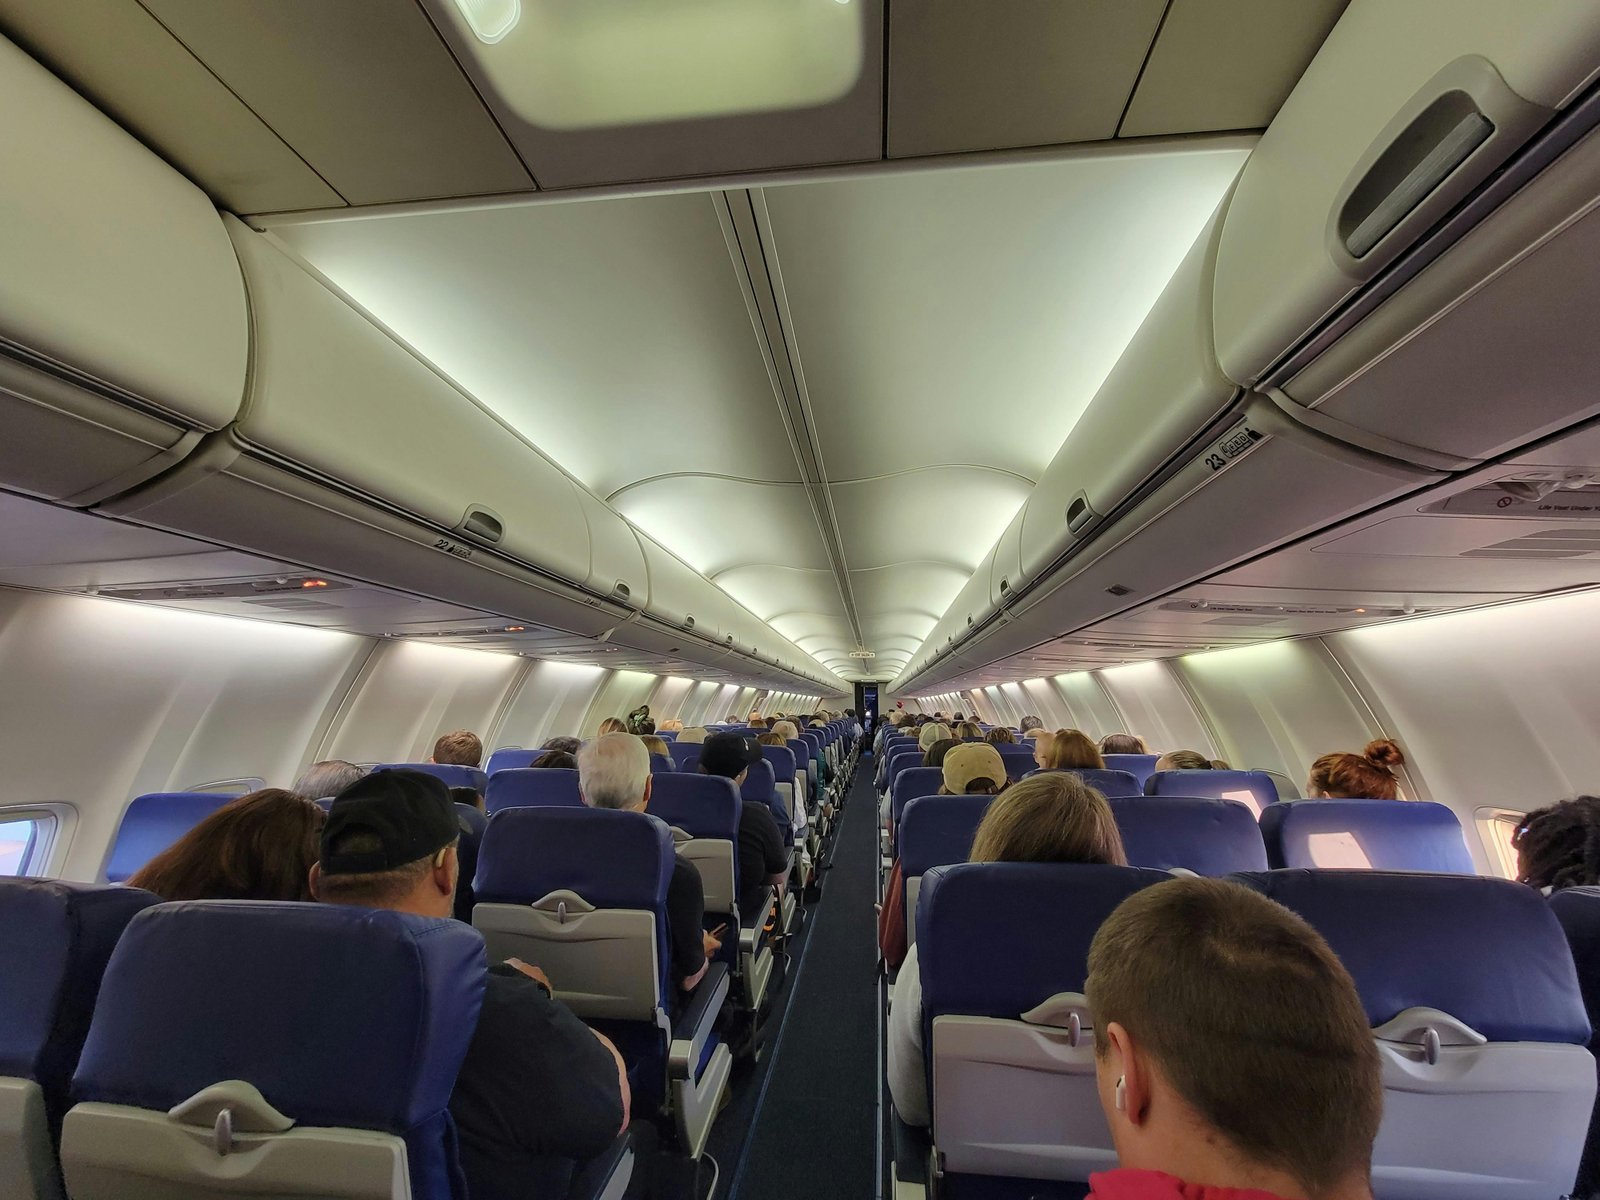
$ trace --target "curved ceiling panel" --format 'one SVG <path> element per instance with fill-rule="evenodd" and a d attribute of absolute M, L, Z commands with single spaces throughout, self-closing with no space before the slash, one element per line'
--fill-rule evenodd
<path fill-rule="evenodd" d="M 1033 484 L 1012 475 L 954 464 L 930 467 L 883 478 L 833 485 L 835 508 L 846 535 L 850 566 L 857 571 L 915 561 L 960 566 L 970 575 L 1026 499 Z"/>
<path fill-rule="evenodd" d="M 807 569 L 829 571 L 804 490 L 797 484 L 781 485 L 705 476 L 662 478 L 629 488 L 613 498 L 613 507 L 634 524 L 669 547 L 695 569 L 712 579 L 731 568 L 750 563 L 784 563 Z"/>

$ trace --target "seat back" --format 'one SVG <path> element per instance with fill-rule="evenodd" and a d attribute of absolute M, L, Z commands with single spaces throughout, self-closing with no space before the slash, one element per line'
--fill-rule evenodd
<path fill-rule="evenodd" d="M 137 913 L 159 902 L 159 897 L 136 889 L 87 885 L 35 879 L 0 878 L 0 1196 L 37 1200 L 56 1200 L 61 1194 L 55 1146 L 67 1107 L 71 1079 L 85 1040 L 104 971 L 122 931 Z"/>
<path fill-rule="evenodd" d="M 485 768 L 485 774 L 491 777 L 501 770 L 527 768 L 539 757 L 548 752 L 541 749 L 506 748 L 494 751 L 488 758 Z"/>
<path fill-rule="evenodd" d="M 1549 905 L 1562 927 L 1573 955 L 1579 985 L 1592 1030 L 1589 1046 L 1591 1053 L 1600 1053 L 1600 887 L 1580 886 L 1556 890 L 1549 898 Z M 1593 1110 L 1575 1187 L 1571 1188 L 1573 1196 L 1592 1196 L 1600 1187 L 1600 1103 Z"/>
<path fill-rule="evenodd" d="M 1373 1191 L 1386 1200 L 1533 1200 L 1563 1195 L 1573 1182 L 1588 1129 L 1596 1085 L 1595 1060 L 1586 1047 L 1592 1034 L 1570 952 L 1556 917 L 1536 890 L 1502 879 L 1358 870 L 1291 869 L 1234 877 L 1302 915 L 1326 940 L 1355 980 L 1379 1049 L 1385 1092 L 1384 1114 L 1373 1157 Z"/>
<path fill-rule="evenodd" d="M 1444 805 L 1428 802 L 1372 800 L 1299 800 L 1271 805 L 1260 814 L 1260 827 L 1266 842 L 1269 864 L 1274 867 L 1323 867 L 1421 871 L 1460 874 L 1475 874 L 1475 865 L 1456 815 Z"/>
<path fill-rule="evenodd" d="M 484 936 L 492 960 L 517 957 L 545 968 L 562 999 L 581 1017 L 658 1024 L 668 992 L 670 959 L 665 902 L 674 867 L 672 832 L 664 822 L 646 813 L 582 808 L 517 808 L 498 813 L 489 825 L 480 854 L 473 924 Z"/>
<path fill-rule="evenodd" d="M 455 919 L 468 923 L 475 899 L 474 882 L 482 838 L 487 826 L 487 816 L 474 806 L 457 802 L 454 806 L 457 817 L 459 833 L 458 849 L 459 875 L 454 904 Z"/>
<path fill-rule="evenodd" d="M 480 768 L 454 764 L 422 763 L 393 763 L 374 766 L 373 771 L 400 769 L 420 772 L 440 779 L 449 788 L 471 788 L 480 795 L 484 794 L 488 783 L 488 774 Z"/>
<path fill-rule="evenodd" d="M 675 741 L 668 743 L 669 753 L 679 771 L 691 771 L 695 770 L 702 748 L 702 743 L 682 743 Z"/>
<path fill-rule="evenodd" d="M 1257 818 L 1269 806 L 1277 802 L 1278 796 L 1275 784 L 1265 772 L 1226 770 L 1181 770 L 1155 772 L 1145 782 L 1144 794 L 1220 798 L 1245 804 Z"/>
<path fill-rule="evenodd" d="M 514 768 L 500 771 L 491 777 L 485 797 L 487 811 L 492 814 L 511 808 L 524 807 L 582 807 L 578 770 L 555 768 Z"/>
<path fill-rule="evenodd" d="M 237 797 L 224 794 L 197 792 L 148 793 L 135 798 L 124 813 L 107 859 L 105 874 L 108 883 L 123 883 L 153 858 L 179 840 L 203 819 Z"/>
<path fill-rule="evenodd" d="M 738 888 L 737 865 L 738 829 L 743 806 L 737 789 L 731 780 L 718 776 L 681 772 L 654 777 L 648 811 L 672 828 L 677 853 L 695 866 L 701 877 L 707 913 L 734 914 L 737 906 Z"/>
<path fill-rule="evenodd" d="M 1001 745 L 995 746 L 1004 764 L 1009 780 L 1019 780 L 1039 768 L 1034 755 L 1032 742 L 1019 745 Z"/>
<path fill-rule="evenodd" d="M 74 1083 L 75 1105 L 66 1117 L 61 1150 L 66 1187 L 75 1200 L 190 1200 L 218 1196 L 460 1200 L 464 1192 L 448 1102 L 482 1005 L 486 965 L 482 938 L 461 922 L 331 905 L 202 901 L 155 906 L 133 918 L 112 956 Z"/>
<path fill-rule="evenodd" d="M 885 787 L 892 796 L 894 784 L 899 775 L 904 771 L 922 766 L 926 755 L 920 750 L 913 748 L 895 752 L 888 758 L 885 779 Z"/>
<path fill-rule="evenodd" d="M 786 846 L 792 846 L 794 835 L 791 813 L 777 790 L 773 768 L 770 762 L 764 758 L 748 767 L 741 788 L 741 796 L 745 800 L 763 804 L 771 811 L 775 823 Z"/>
<path fill-rule="evenodd" d="M 1260 829 L 1246 806 L 1223 799 L 1158 796 L 1122 797 L 1110 803 L 1130 865 L 1167 870 L 1178 869 L 1209 877 L 1265 869 L 1268 859 Z"/>
<path fill-rule="evenodd" d="M 933 1140 L 941 1152 L 945 1175 L 995 1177 L 1040 1181 L 1083 1181 L 1090 1172 L 1116 1167 L 1116 1156 L 1099 1103 L 1095 1081 L 1092 1024 L 1083 996 L 1088 948 L 1101 922 L 1127 895 L 1171 877 L 1164 872 L 1122 867 L 1063 864 L 971 863 L 933 868 L 924 874 L 916 917 L 922 988 L 925 1059 L 929 1071 Z"/>
<path fill-rule="evenodd" d="M 760 747 L 764 758 L 773 771 L 775 786 L 778 796 L 787 815 L 786 819 L 792 824 L 796 809 L 796 781 L 797 765 L 794 751 L 787 746 L 764 745 Z"/>
<path fill-rule="evenodd" d="M 1155 770 L 1155 764 L 1160 756 L 1152 754 L 1104 754 L 1103 758 L 1107 769 L 1130 772 L 1138 782 L 1141 792 L 1148 780 Z"/>
<path fill-rule="evenodd" d="M 890 829 L 893 837 L 903 817 L 906 806 L 914 799 L 937 795 L 943 784 L 943 768 L 917 766 L 900 772 L 890 792 Z"/>
<path fill-rule="evenodd" d="M 932 868 L 966 862 L 977 830 L 993 799 L 992 795 L 970 795 L 950 796 L 930 795 L 911 799 L 907 804 L 899 823 L 899 854 L 902 871 L 903 909 L 907 925 L 907 946 L 915 943 L 915 917 L 923 875 Z"/>
<path fill-rule="evenodd" d="M 671 757 L 657 754 L 652 754 L 649 759 L 650 771 L 653 775 L 662 773 L 677 772 L 677 766 Z"/>
<path fill-rule="evenodd" d="M 1137 796 L 1142 794 L 1139 783 L 1131 773 L 1117 770 L 1086 768 L 1053 768 L 1028 772 L 1030 776 L 1055 771 L 1076 775 L 1085 785 L 1094 789 L 1108 799 Z"/>

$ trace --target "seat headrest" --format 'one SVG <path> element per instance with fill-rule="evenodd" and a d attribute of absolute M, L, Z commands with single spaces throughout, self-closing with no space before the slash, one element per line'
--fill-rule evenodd
<path fill-rule="evenodd" d="M 1600 1032 L 1600 887 L 1579 886 L 1558 890 L 1549 896 L 1549 906 L 1563 928 L 1572 952 L 1582 994 L 1594 1029 Z M 1595 1041 L 1592 1035 L 1591 1049 L 1595 1048 Z"/>
<path fill-rule="evenodd" d="M 761 748 L 763 756 L 772 767 L 776 783 L 793 783 L 796 767 L 795 753 L 789 746 L 764 745 Z"/>
<path fill-rule="evenodd" d="M 1161 870 L 1182 868 L 1203 876 L 1221 876 L 1236 872 L 1266 870 L 1267 857 L 1259 827 L 1247 807 L 1229 800 L 1156 796 L 1117 798 L 1111 805 L 1130 864 Z"/>
<path fill-rule="evenodd" d="M 742 809 L 740 793 L 732 781 L 723 777 L 695 773 L 679 772 L 653 777 L 649 812 L 671 826 L 679 828 L 696 837 L 736 840 Z"/>
<path fill-rule="evenodd" d="M 937 795 L 943 783 L 943 773 L 941 767 L 924 767 L 920 765 L 903 770 L 896 776 L 891 788 L 891 821 L 896 824 L 902 819 L 906 806 L 914 799 Z"/>
<path fill-rule="evenodd" d="M 484 794 L 489 778 L 485 771 L 479 768 L 455 764 L 421 763 L 378 764 L 373 768 L 374 772 L 399 769 L 415 771 L 434 776 L 444 782 L 447 787 L 471 788 L 480 794 Z"/>
<path fill-rule="evenodd" d="M 1590 1030 L 1570 953 L 1559 923 L 1537 890 L 1503 879 L 1361 870 L 1289 869 L 1233 876 L 1303 916 L 1323 936 L 1355 980 L 1372 1026 L 1380 1026 L 1408 1008 L 1427 1007 L 1445 1011 L 1492 1041 L 1589 1042 Z"/>
<path fill-rule="evenodd" d="M 1427 801 L 1343 800 L 1300 800 L 1272 805 L 1261 814 L 1261 828 L 1274 866 L 1360 868 L 1474 874 L 1475 866 L 1457 817 L 1447 806 Z"/>
<path fill-rule="evenodd" d="M 583 802 L 579 788 L 579 773 L 576 769 L 556 768 L 515 768 L 500 771 L 490 778 L 485 795 L 486 808 L 490 814 L 516 807 L 582 807 Z"/>
<path fill-rule="evenodd" d="M 674 865 L 673 839 L 669 827 L 656 817 L 639 812 L 581 808 L 521 808 L 505 809 L 492 817 L 480 848 L 474 889 L 478 903 L 531 903 L 555 890 L 572 890 L 596 908 L 650 909 L 663 912 Z"/>
<path fill-rule="evenodd" d="M 652 774 L 676 772 L 678 767 L 671 757 L 652 753 L 649 758 L 650 770 Z"/>
<path fill-rule="evenodd" d="M 668 744 L 669 753 L 680 771 L 685 770 L 692 770 L 692 764 L 697 762 L 702 748 L 702 743 L 690 743 L 674 741 Z"/>
<path fill-rule="evenodd" d="M 499 771 L 507 769 L 525 768 L 547 751 L 535 749 L 501 749 L 493 752 L 487 761 L 485 773 L 491 777 Z"/>
<path fill-rule="evenodd" d="M 203 819 L 237 797 L 223 794 L 196 792 L 148 793 L 135 798 L 125 811 L 109 856 L 105 872 L 108 883 L 123 883 L 154 857 L 178 841 Z"/>
<path fill-rule="evenodd" d="M 1079 864 L 968 863 L 934 868 L 924 874 L 916 917 L 925 1017 L 953 1014 L 1014 1018 L 1059 992 L 1083 992 L 1089 945 L 1103 920 L 1130 894 L 1171 878 L 1166 872 L 1136 868 Z"/>
<path fill-rule="evenodd" d="M 1149 754 L 1103 754 L 1107 769 L 1126 771 L 1134 775 L 1142 787 L 1154 770 L 1159 755 Z"/>
<path fill-rule="evenodd" d="M 994 797 L 989 795 L 933 796 L 919 797 L 908 802 L 901 816 L 897 838 L 902 871 L 905 877 L 919 876 L 934 867 L 966 862 L 975 834 Z"/>
<path fill-rule="evenodd" d="M 1005 766 L 1009 778 L 1015 780 L 1022 778 L 1038 768 L 1032 744 L 1022 746 L 997 745 L 996 748 Z"/>
<path fill-rule="evenodd" d="M 87 1033 L 105 969 L 120 936 L 136 914 L 160 902 L 159 897 L 137 889 L 30 879 L 0 878 L 0 1075 L 32 1079 L 41 1085 L 53 1123 L 60 1121 L 73 1071 Z"/>
<path fill-rule="evenodd" d="M 302 1125 L 364 1128 L 402 1134 L 438 1117 L 445 1109 L 476 1023 L 485 985 L 485 953 L 481 935 L 458 921 L 322 904 L 237 901 L 200 901 L 157 905 L 133 919 L 112 957 L 74 1084 L 76 1098 L 166 1111 L 221 1080 L 243 1079 L 255 1085 L 270 1104 Z"/>
<path fill-rule="evenodd" d="M 1248 805 L 1257 816 L 1278 799 L 1277 789 L 1270 776 L 1258 771 L 1216 770 L 1155 771 L 1145 782 L 1145 794 L 1217 798 L 1233 800 Z"/>
<path fill-rule="evenodd" d="M 1142 794 L 1139 783 L 1132 773 L 1119 770 L 1088 768 L 1050 768 L 1028 772 L 1029 776 L 1059 772 L 1076 775 L 1085 785 L 1098 791 L 1107 799 L 1137 796 Z"/>
<path fill-rule="evenodd" d="M 741 794 L 744 799 L 768 804 L 772 803 L 775 792 L 775 774 L 771 763 L 763 759 L 746 767 L 746 775 L 741 787 Z"/>

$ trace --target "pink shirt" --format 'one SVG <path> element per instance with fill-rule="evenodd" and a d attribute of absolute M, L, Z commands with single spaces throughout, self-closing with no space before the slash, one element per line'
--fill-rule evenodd
<path fill-rule="evenodd" d="M 1162 1172 L 1138 1169 L 1119 1169 L 1090 1175 L 1089 1200 L 1283 1200 L 1275 1194 L 1256 1189 L 1238 1189 L 1189 1183 Z"/>

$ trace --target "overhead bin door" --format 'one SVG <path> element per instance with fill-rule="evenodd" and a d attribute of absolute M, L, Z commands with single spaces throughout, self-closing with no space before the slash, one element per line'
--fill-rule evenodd
<path fill-rule="evenodd" d="M 1216 347 L 1221 368 L 1234 381 L 1250 385 L 1345 300 L 1432 227 L 1591 82 L 1600 64 L 1600 4 L 1585 0 L 1353 0 L 1256 148 L 1239 181 L 1222 237 L 1216 276 Z"/>
<path fill-rule="evenodd" d="M 220 429 L 236 416 L 244 393 L 249 331 L 242 279 L 221 220 L 207 196 L 16 47 L 0 38 L 0 162 L 0 425 L 0 484 L 37 495 L 84 505 L 171 466 L 196 440 L 194 432 Z"/>

